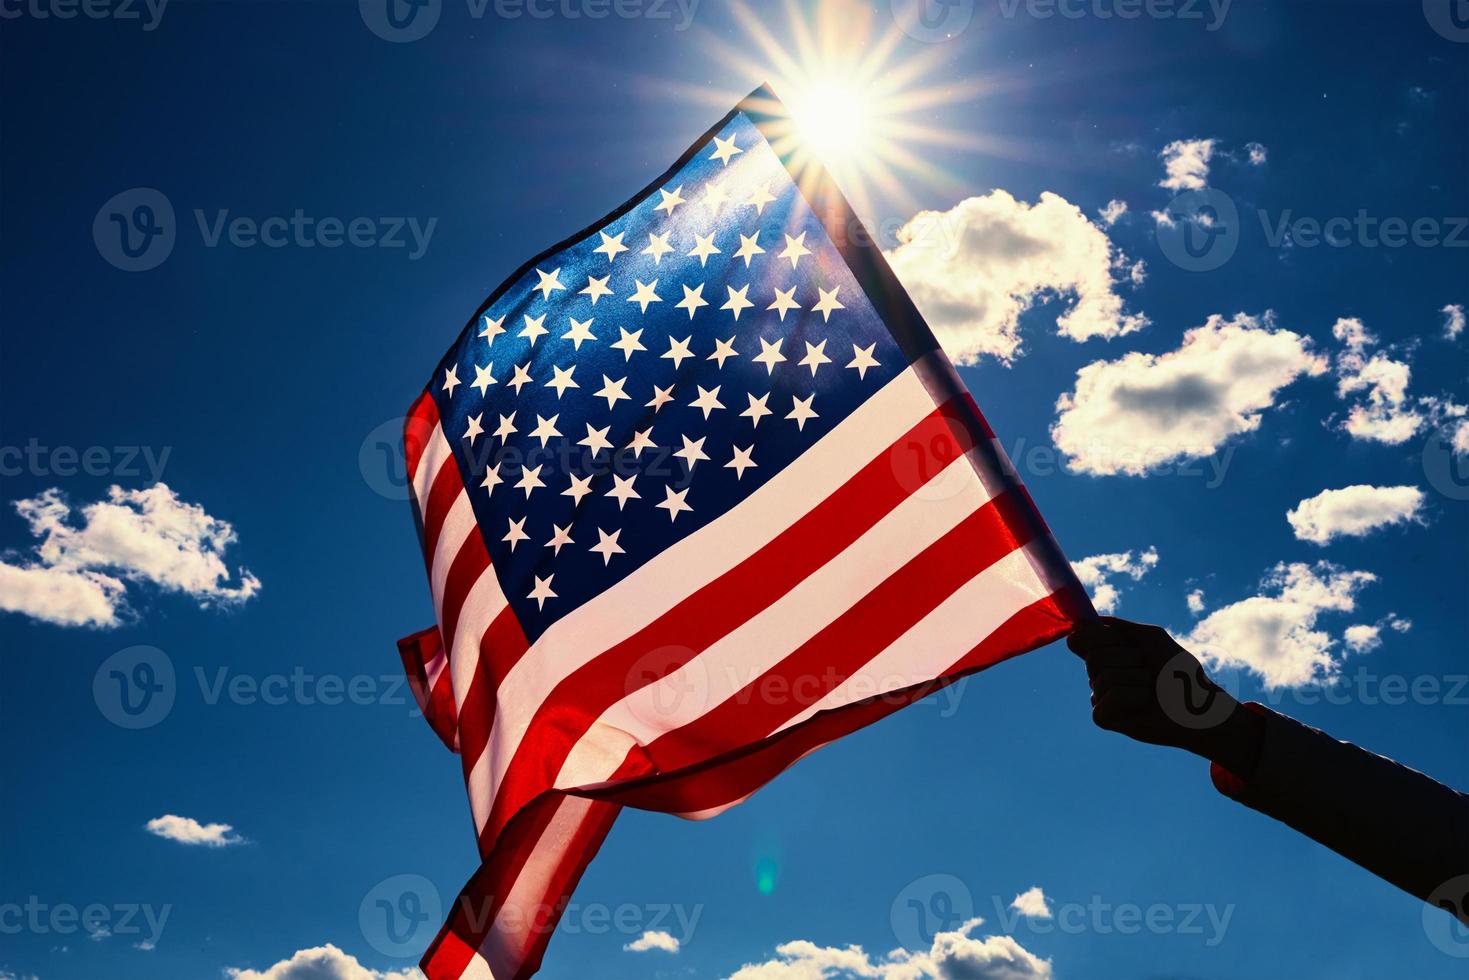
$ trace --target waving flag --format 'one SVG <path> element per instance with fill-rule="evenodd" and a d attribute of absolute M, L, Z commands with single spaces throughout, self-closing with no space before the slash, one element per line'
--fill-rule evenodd
<path fill-rule="evenodd" d="M 421 965 L 430 979 L 532 975 L 566 900 L 624 804 L 702 819 L 738 803 L 804 755 L 969 673 L 1063 636 L 1091 607 L 972 399 L 830 178 L 809 165 L 795 175 L 772 146 L 782 107 L 763 88 L 727 115 L 647 190 L 589 229 L 529 261 L 490 296 L 440 363 L 411 411 L 404 441 L 437 624 L 398 644 L 430 725 L 460 755 L 482 860 Z"/>

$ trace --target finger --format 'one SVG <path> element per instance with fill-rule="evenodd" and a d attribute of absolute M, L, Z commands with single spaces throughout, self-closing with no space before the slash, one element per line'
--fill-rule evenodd
<path fill-rule="evenodd" d="M 1107 691 L 1097 698 L 1093 710 L 1093 721 L 1097 726 L 1106 730 L 1126 733 L 1132 722 L 1149 714 L 1153 699 L 1153 692 L 1138 687 L 1121 687 Z"/>
<path fill-rule="evenodd" d="M 1142 667 L 1145 661 L 1142 652 L 1131 646 L 1106 643 L 1091 648 L 1083 655 L 1089 674 L 1096 670 L 1120 667 Z"/>
<path fill-rule="evenodd" d="M 1104 691 L 1116 688 L 1136 688 L 1151 689 L 1156 687 L 1157 682 L 1155 673 L 1139 667 L 1106 667 L 1096 670 L 1089 669 L 1089 680 L 1093 689 Z"/>

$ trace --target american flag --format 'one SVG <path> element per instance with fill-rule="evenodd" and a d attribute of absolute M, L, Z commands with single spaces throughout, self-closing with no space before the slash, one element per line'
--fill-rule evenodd
<path fill-rule="evenodd" d="M 598 223 L 528 262 L 489 297 L 439 364 L 410 412 L 404 443 L 437 624 L 398 644 L 426 719 L 462 762 L 482 862 L 421 964 L 428 978 L 525 978 L 536 971 L 561 910 L 623 805 L 704 819 L 736 804 L 806 754 L 963 676 L 1062 636 L 1092 608 L 969 394 L 830 178 L 808 164 L 798 176 L 772 145 L 781 105 L 763 87 L 729 113 L 647 190 Z"/>

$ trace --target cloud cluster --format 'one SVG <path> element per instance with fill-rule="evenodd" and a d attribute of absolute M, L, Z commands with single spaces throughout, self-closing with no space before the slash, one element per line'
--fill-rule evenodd
<path fill-rule="evenodd" d="M 823 947 L 807 941 L 794 941 L 777 946 L 775 959 L 743 966 L 726 980 L 921 980 L 1051 980 L 1051 961 L 1037 958 L 1009 936 L 996 935 L 973 939 L 969 934 L 983 922 L 974 918 L 951 932 L 938 932 L 929 951 L 895 950 L 876 960 L 858 946 Z"/>
<path fill-rule="evenodd" d="M 1232 437 L 1258 429 L 1263 412 L 1274 406 L 1277 393 L 1300 377 L 1320 375 L 1327 370 L 1327 360 L 1314 352 L 1310 339 L 1272 325 L 1269 316 L 1258 318 L 1241 313 L 1230 319 L 1213 314 L 1204 325 L 1186 331 L 1179 349 L 1159 355 L 1135 352 L 1113 361 L 1095 361 L 1078 371 L 1074 389 L 1057 400 L 1058 418 L 1050 431 L 1055 445 L 1067 456 L 1070 469 L 1095 475 L 1140 475 L 1174 461 L 1209 456 Z"/>
<path fill-rule="evenodd" d="M 644 931 L 641 936 L 631 942 L 624 945 L 623 950 L 633 952 L 644 952 L 652 950 L 657 950 L 672 953 L 677 953 L 681 945 L 679 940 L 666 931 L 658 930 Z"/>
<path fill-rule="evenodd" d="M 1358 624 L 1350 626 L 1343 633 L 1344 642 L 1351 652 L 1358 654 L 1371 652 L 1382 645 L 1381 633 L 1384 627 L 1400 633 L 1408 632 L 1412 627 L 1412 621 L 1390 614 L 1375 624 Z"/>
<path fill-rule="evenodd" d="M 127 614 L 127 584 L 147 584 L 191 597 L 202 607 L 237 605 L 257 594 L 261 582 L 244 568 L 232 573 L 222 556 L 237 537 L 231 525 L 180 499 L 165 483 L 147 489 L 127 491 L 113 485 L 104 500 L 73 508 L 58 489 L 49 489 L 35 497 L 15 502 L 14 507 L 38 541 L 28 556 L 9 555 L 0 560 L 0 610 L 18 612 L 56 625 L 107 627 L 117 626 Z"/>
<path fill-rule="evenodd" d="M 1151 546 L 1134 557 L 1133 551 L 1095 555 L 1071 563 L 1078 578 L 1087 589 L 1097 612 L 1103 615 L 1111 615 L 1118 609 L 1121 591 L 1111 581 L 1112 577 L 1126 575 L 1136 582 L 1157 565 L 1159 557 L 1155 548 Z"/>
<path fill-rule="evenodd" d="M 1440 311 L 1444 316 L 1444 335 L 1446 339 L 1454 340 L 1463 332 L 1466 322 L 1466 313 L 1463 305 L 1455 304 L 1447 304 Z"/>
<path fill-rule="evenodd" d="M 1455 425 L 1453 444 L 1457 453 L 1469 452 L 1469 408 L 1444 397 L 1410 397 L 1411 366 L 1386 350 L 1370 351 L 1379 341 L 1357 318 L 1340 318 L 1333 327 L 1333 336 L 1344 345 L 1335 360 L 1338 397 L 1349 403 L 1348 414 L 1341 427 L 1354 438 L 1398 446 L 1418 434 L 1424 427 L 1449 422 Z M 1453 307 L 1445 307 L 1447 333 L 1453 329 Z"/>
<path fill-rule="evenodd" d="M 897 232 L 898 246 L 886 254 L 894 270 L 953 361 L 969 365 L 988 355 L 1008 363 L 1021 352 L 1019 317 L 1037 303 L 1056 297 L 1070 302 L 1057 321 L 1058 333 L 1080 342 L 1094 337 L 1111 338 L 1141 330 L 1148 323 L 1143 316 L 1126 312 L 1116 289 L 1122 277 L 1135 282 L 1143 273 L 1140 263 L 1130 263 L 1115 249 L 1103 230 L 1058 194 L 1043 193 L 1035 205 L 1020 201 L 1002 190 L 966 199 L 947 212 L 921 211 Z"/>
<path fill-rule="evenodd" d="M 1290 687 L 1330 681 L 1339 671 L 1340 661 L 1336 653 L 1337 641 L 1317 625 L 1323 613 L 1355 611 L 1357 592 L 1377 579 L 1370 572 L 1346 570 L 1327 561 L 1312 563 L 1277 564 L 1264 578 L 1259 594 L 1217 609 L 1199 621 L 1181 642 L 1212 667 L 1250 670 L 1259 675 L 1267 688 Z"/>
<path fill-rule="evenodd" d="M 1021 914 L 1030 918 L 1047 919 L 1052 917 L 1047 898 L 1040 886 L 1035 886 L 1019 894 L 1013 899 L 1010 907 Z"/>
<path fill-rule="evenodd" d="M 1199 190 L 1207 186 L 1210 164 L 1218 142 L 1214 139 L 1175 140 L 1167 144 L 1160 153 L 1165 169 L 1165 175 L 1158 185 L 1166 189 L 1177 191 Z"/>
<path fill-rule="evenodd" d="M 423 974 L 415 968 L 402 971 L 383 972 L 366 968 L 353 956 L 329 943 L 322 946 L 298 951 L 290 959 L 281 961 L 262 971 L 235 968 L 225 969 L 225 975 L 232 980 L 423 980 Z"/>
<path fill-rule="evenodd" d="M 1423 491 L 1411 486 L 1375 486 L 1358 484 L 1339 489 L 1330 489 L 1303 500 L 1286 515 L 1297 539 L 1323 545 L 1339 537 L 1362 537 L 1377 529 L 1397 524 L 1422 521 L 1421 514 L 1425 497 Z"/>
<path fill-rule="evenodd" d="M 234 828 L 230 824 L 218 823 L 203 824 L 192 818 L 166 814 L 146 822 L 144 829 L 157 836 L 186 845 L 212 847 L 222 847 L 245 843 L 244 838 L 233 832 Z"/>

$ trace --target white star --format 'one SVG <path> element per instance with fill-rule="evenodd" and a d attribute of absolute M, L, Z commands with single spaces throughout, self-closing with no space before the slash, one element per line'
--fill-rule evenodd
<path fill-rule="evenodd" d="M 747 203 L 755 207 L 758 214 L 763 214 L 763 207 L 768 203 L 773 202 L 777 198 L 772 194 L 769 191 L 767 182 L 758 187 L 752 194 Z"/>
<path fill-rule="evenodd" d="M 642 328 L 630 333 L 626 329 L 619 327 L 621 336 L 619 341 L 610 345 L 614 349 L 622 351 L 625 355 L 625 361 L 629 361 L 633 352 L 646 350 L 645 346 L 641 344 L 640 339 Z"/>
<path fill-rule="evenodd" d="M 590 423 L 586 423 L 587 435 L 576 444 L 588 447 L 594 453 L 605 448 L 612 448 L 612 444 L 606 437 L 610 429 L 610 425 L 599 429 L 594 429 Z"/>
<path fill-rule="evenodd" d="M 554 378 L 550 381 L 546 382 L 544 386 L 556 389 L 558 401 L 567 388 L 579 388 L 578 384 L 572 378 L 575 366 L 573 365 L 564 369 L 553 366 Z"/>
<path fill-rule="evenodd" d="M 609 412 L 614 406 L 617 400 L 626 400 L 630 397 L 624 393 L 624 386 L 627 379 L 625 378 L 614 381 L 604 374 L 603 379 L 604 383 L 601 389 L 593 394 L 597 397 L 603 397 L 607 399 Z"/>
<path fill-rule="evenodd" d="M 773 413 L 767 406 L 769 392 L 757 399 L 752 393 L 747 393 L 749 407 L 744 411 L 740 413 L 741 417 L 748 417 L 752 419 L 752 427 L 758 427 L 759 420 L 763 417 Z"/>
<path fill-rule="evenodd" d="M 746 236 L 740 233 L 741 246 L 734 254 L 736 258 L 742 258 L 748 268 L 754 255 L 762 254 L 766 251 L 757 244 L 758 234 Z"/>
<path fill-rule="evenodd" d="M 468 423 L 467 430 L 464 437 L 468 439 L 472 447 L 475 440 L 484 431 L 481 423 L 483 416 L 483 412 L 467 418 Z"/>
<path fill-rule="evenodd" d="M 502 316 L 497 319 L 492 319 L 487 313 L 481 316 L 483 325 L 478 336 L 489 340 L 492 344 L 495 337 L 504 332 L 503 324 L 506 317 Z"/>
<path fill-rule="evenodd" d="M 538 604 L 538 609 L 543 609 L 545 600 L 559 597 L 551 588 L 551 584 L 554 577 L 554 572 L 544 578 L 534 575 L 534 586 L 527 598 L 536 600 Z"/>
<path fill-rule="evenodd" d="M 738 480 L 742 478 L 745 469 L 758 466 L 751 457 L 753 450 L 753 445 L 744 449 L 733 446 L 733 458 L 723 466 L 727 468 L 735 468 Z"/>
<path fill-rule="evenodd" d="M 655 385 L 654 388 L 654 397 L 644 407 L 651 408 L 656 412 L 664 405 L 673 400 L 673 394 L 674 386 L 671 385 L 666 388 L 661 388 Z"/>
<path fill-rule="evenodd" d="M 665 501 L 655 504 L 657 508 L 669 510 L 670 522 L 675 520 L 680 512 L 692 511 L 692 507 L 686 503 L 686 497 L 689 492 L 688 488 L 678 492 L 673 491 L 671 486 L 665 486 L 666 497 Z"/>
<path fill-rule="evenodd" d="M 446 369 L 445 378 L 442 389 L 448 393 L 450 398 L 452 398 L 454 388 L 462 383 L 457 376 L 457 364 Z"/>
<path fill-rule="evenodd" d="M 864 348 L 858 348 L 856 344 L 852 344 L 854 355 L 853 360 L 845 367 L 859 370 L 859 377 L 865 379 L 865 371 L 870 367 L 880 366 L 873 354 L 875 347 L 875 342 Z"/>
<path fill-rule="evenodd" d="M 590 328 L 593 321 L 592 317 L 582 321 L 569 316 L 570 329 L 560 338 L 573 340 L 575 350 L 579 350 L 581 343 L 586 340 L 597 341 L 596 336 L 591 333 Z"/>
<path fill-rule="evenodd" d="M 587 286 L 581 290 L 580 294 L 588 295 L 593 306 L 595 306 L 599 298 L 604 295 L 610 295 L 613 291 L 607 286 L 610 276 L 606 276 L 598 278 L 589 276 Z"/>
<path fill-rule="evenodd" d="M 543 300 L 549 299 L 551 293 L 558 290 L 565 290 L 565 286 L 559 281 L 560 267 L 547 274 L 539 269 L 534 270 L 541 279 L 533 289 L 539 289 L 543 295 Z"/>
<path fill-rule="evenodd" d="M 544 326 L 545 314 L 533 318 L 527 314 L 523 315 L 524 327 L 518 336 L 529 339 L 530 346 L 534 346 L 536 340 L 549 332 Z"/>
<path fill-rule="evenodd" d="M 803 231 L 800 235 L 793 237 L 786 234 L 786 248 L 779 253 L 777 257 L 790 259 L 792 268 L 795 269 L 800 258 L 812 252 L 804 246 L 804 239 L 807 233 Z"/>
<path fill-rule="evenodd" d="M 714 254 L 721 254 L 721 250 L 712 243 L 714 233 L 712 232 L 707 235 L 701 236 L 695 233 L 696 243 L 694 248 L 687 253 L 688 257 L 698 257 L 702 268 L 706 265 L 708 256 Z"/>
<path fill-rule="evenodd" d="M 513 377 L 505 384 L 514 388 L 518 396 L 523 385 L 533 382 L 528 370 L 529 362 L 527 364 L 515 366 Z"/>
<path fill-rule="evenodd" d="M 711 183 L 701 199 L 701 203 L 706 207 L 711 214 L 716 214 L 728 197 L 728 193 L 722 184 Z"/>
<path fill-rule="evenodd" d="M 522 518 L 519 522 L 512 519 L 508 520 L 509 528 L 506 534 L 501 540 L 510 544 L 510 551 L 514 551 L 517 544 L 523 540 L 528 540 L 529 536 L 524 530 L 524 526 L 528 518 Z"/>
<path fill-rule="evenodd" d="M 835 298 L 840 287 L 836 286 L 829 291 L 818 288 L 819 300 L 812 306 L 813 311 L 821 312 L 825 321 L 829 321 L 830 313 L 846 307 Z"/>
<path fill-rule="evenodd" d="M 708 304 L 702 297 L 702 290 L 705 284 L 700 282 L 695 289 L 691 290 L 687 285 L 683 285 L 684 297 L 675 307 L 688 309 L 690 320 L 694 316 L 697 309 Z"/>
<path fill-rule="evenodd" d="M 567 544 L 575 543 L 569 533 L 570 523 L 564 528 L 553 523 L 553 535 L 551 539 L 547 541 L 546 546 L 553 548 L 553 554 L 558 555 L 561 547 Z"/>
<path fill-rule="evenodd" d="M 722 140 L 716 135 L 714 141 L 717 148 L 715 152 L 711 154 L 710 159 L 719 160 L 727 167 L 729 160 L 732 156 L 745 152 L 735 145 L 735 139 L 732 135 L 728 140 Z"/>
<path fill-rule="evenodd" d="M 794 309 L 800 309 L 800 305 L 793 299 L 793 294 L 797 286 L 792 286 L 783 292 L 779 288 L 774 289 L 775 299 L 766 309 L 771 310 L 778 310 L 779 319 L 783 322 L 786 311 Z"/>
<path fill-rule="evenodd" d="M 764 364 L 768 375 L 772 374 L 776 364 L 788 360 L 779 350 L 784 340 L 778 339 L 772 343 L 760 338 L 759 342 L 762 347 L 761 353 L 753 358 L 753 362 Z"/>
<path fill-rule="evenodd" d="M 488 386 L 497 383 L 491 374 L 490 365 L 485 366 L 474 366 L 476 376 L 474 381 L 470 386 L 479 390 L 482 396 L 485 394 Z"/>
<path fill-rule="evenodd" d="M 627 500 L 635 498 L 640 500 L 640 495 L 633 488 L 633 484 L 638 474 L 634 474 L 626 478 L 613 474 L 614 488 L 606 493 L 605 496 L 617 499 L 619 510 L 623 509 Z"/>
<path fill-rule="evenodd" d="M 573 497 L 574 501 L 574 506 L 579 504 L 582 498 L 591 492 L 590 485 L 594 477 L 590 476 L 579 478 L 574 475 L 570 475 L 570 484 L 568 488 L 562 491 L 561 495 Z"/>
<path fill-rule="evenodd" d="M 492 493 L 495 487 L 504 480 L 499 473 L 501 463 L 497 462 L 486 469 L 481 485 L 481 487 Z"/>
<path fill-rule="evenodd" d="M 698 397 L 690 403 L 690 407 L 702 409 L 705 420 L 707 420 L 712 410 L 725 408 L 723 404 L 719 402 L 717 396 L 722 386 L 716 386 L 711 390 L 707 390 L 701 386 L 696 386 L 699 393 Z"/>
<path fill-rule="evenodd" d="M 560 432 L 556 429 L 555 424 L 559 418 L 559 414 L 553 416 L 548 419 L 537 414 L 537 426 L 531 432 L 529 436 L 540 439 L 541 447 L 544 448 L 550 438 L 561 436 Z"/>
<path fill-rule="evenodd" d="M 747 297 L 750 286 L 746 285 L 737 290 L 727 284 L 728 299 L 719 309 L 726 310 L 731 310 L 734 320 L 738 321 L 741 311 L 754 305 Z"/>
<path fill-rule="evenodd" d="M 668 241 L 671 232 L 666 232 L 661 235 L 654 233 L 650 233 L 648 246 L 642 250 L 642 254 L 651 254 L 656 265 L 660 264 L 662 255 L 673 250 L 673 246 Z"/>
<path fill-rule="evenodd" d="M 648 305 L 654 302 L 661 302 L 661 298 L 655 292 L 658 281 L 655 277 L 650 284 L 645 284 L 640 280 L 635 279 L 636 287 L 635 293 L 628 298 L 628 302 L 635 302 L 640 304 L 641 312 L 646 313 Z"/>
<path fill-rule="evenodd" d="M 615 236 L 610 236 L 603 232 L 599 232 L 601 239 L 601 245 L 594 250 L 595 253 L 606 254 L 610 264 L 620 252 L 627 251 L 628 247 L 622 244 L 624 233 L 619 233 Z"/>
<path fill-rule="evenodd" d="M 501 439 L 502 443 L 512 434 L 518 431 L 514 423 L 516 412 L 512 411 L 509 415 L 503 415 L 499 416 L 499 423 L 492 435 L 497 438 Z"/>
<path fill-rule="evenodd" d="M 814 378 L 818 368 L 822 364 L 830 363 L 830 358 L 825 355 L 824 350 L 828 340 L 823 339 L 819 345 L 812 345 L 809 341 L 805 343 L 807 354 L 798 362 L 798 366 L 808 366 Z"/>
<path fill-rule="evenodd" d="M 625 448 L 632 451 L 635 457 L 639 455 L 645 449 L 657 448 L 651 437 L 651 425 L 647 429 L 636 431 L 632 439 Z"/>
<path fill-rule="evenodd" d="M 544 464 L 533 467 L 523 468 L 521 478 L 515 485 L 515 488 L 524 490 L 527 500 L 531 496 L 532 490 L 544 487 L 545 483 L 540 478 L 540 472 L 544 468 Z"/>
<path fill-rule="evenodd" d="M 684 446 L 672 454 L 685 460 L 690 473 L 699 460 L 706 460 L 710 459 L 703 451 L 702 447 L 707 437 L 702 437 L 697 440 L 691 440 L 685 433 L 681 437 Z"/>
<path fill-rule="evenodd" d="M 590 547 L 590 551 L 602 555 L 604 562 L 604 566 L 610 562 L 610 558 L 615 554 L 622 554 L 625 550 L 617 543 L 622 529 L 610 533 L 598 528 L 599 542 L 595 545 Z"/>
<path fill-rule="evenodd" d="M 685 199 L 681 196 L 682 184 L 671 192 L 660 189 L 660 193 L 662 197 L 661 203 L 655 207 L 655 211 L 666 211 L 670 216 L 677 205 L 685 203 Z"/>
<path fill-rule="evenodd" d="M 669 340 L 670 344 L 669 350 L 659 357 L 662 359 L 673 359 L 676 370 L 681 364 L 682 360 L 694 356 L 689 348 L 692 337 L 691 336 L 680 341 L 670 336 Z"/>
<path fill-rule="evenodd" d="M 732 336 L 727 340 L 719 340 L 716 338 L 716 346 L 715 351 L 708 356 L 705 360 L 717 360 L 720 368 L 722 369 L 725 360 L 730 357 L 739 356 L 732 346 L 735 338 Z"/>
<path fill-rule="evenodd" d="M 784 418 L 797 421 L 799 431 L 803 430 L 805 421 L 814 418 L 819 417 L 812 408 L 814 393 L 805 399 L 793 398 L 793 406 L 791 412 Z"/>

